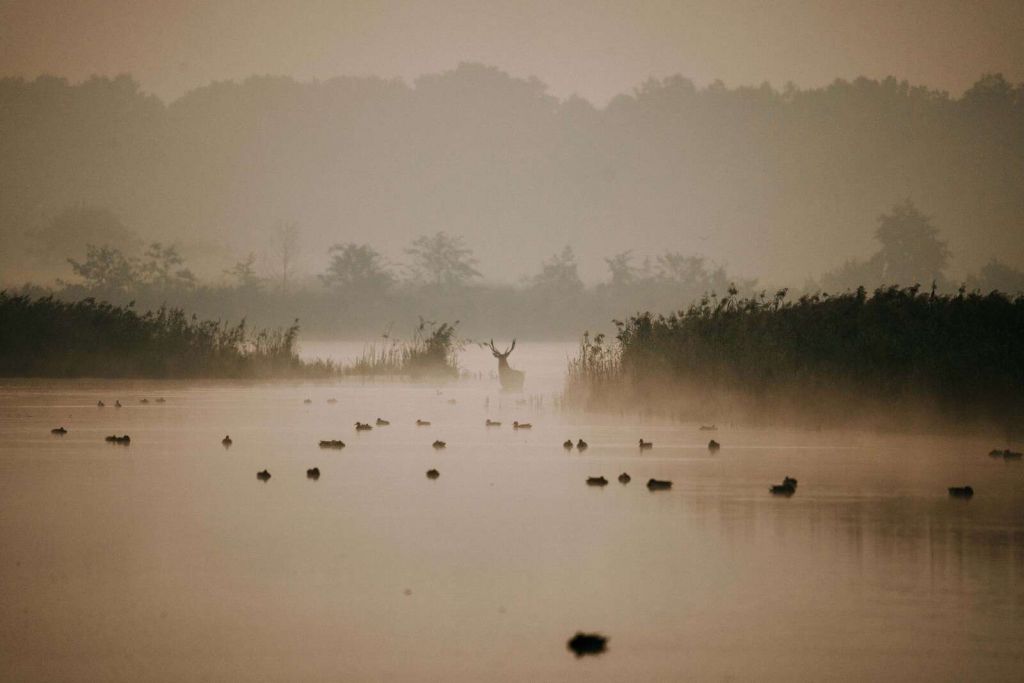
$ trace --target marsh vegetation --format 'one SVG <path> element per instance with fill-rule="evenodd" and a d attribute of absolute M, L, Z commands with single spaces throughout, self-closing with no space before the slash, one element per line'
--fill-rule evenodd
<path fill-rule="evenodd" d="M 300 361 L 295 349 L 299 328 L 297 322 L 287 328 L 251 331 L 244 321 L 234 324 L 200 319 L 177 308 L 162 307 L 141 314 L 129 306 L 117 306 L 89 298 L 74 302 L 65 302 L 49 297 L 34 299 L 30 297 L 0 292 L 0 376 L 66 377 L 151 377 L 156 378 L 227 377 L 322 376 L 336 371 L 330 363 Z"/>
<path fill-rule="evenodd" d="M 385 335 L 382 343 L 368 345 L 360 357 L 348 365 L 322 360 L 302 360 L 297 353 L 299 321 L 283 329 L 252 329 L 243 321 L 233 324 L 215 320 L 203 320 L 180 309 L 163 306 L 141 314 L 131 305 L 119 306 L 89 298 L 67 303 L 52 297 L 35 298 L 25 295 L 0 292 L 0 376 L 25 377 L 271 378 L 280 377 L 401 376 L 416 379 L 436 379 L 458 377 L 458 353 L 464 343 L 456 334 L 458 324 L 421 320 L 409 340 L 402 340 Z"/>
<path fill-rule="evenodd" d="M 868 294 L 864 288 L 836 295 L 816 294 L 789 300 L 784 289 L 772 296 L 740 297 L 734 288 L 723 297 L 709 296 L 683 310 L 667 315 L 641 313 L 619 322 L 615 340 L 584 335 L 579 351 L 568 366 L 567 402 L 589 408 L 640 409 L 705 419 L 728 412 L 770 418 L 795 410 L 815 418 L 855 418 L 884 408 L 897 420 L 925 407 L 951 419 L 991 419 L 1010 428 L 1024 413 L 1024 297 L 960 292 L 953 295 L 893 286 Z"/>

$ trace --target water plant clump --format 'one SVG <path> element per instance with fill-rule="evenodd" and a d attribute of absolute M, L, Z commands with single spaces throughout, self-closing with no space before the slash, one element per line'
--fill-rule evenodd
<path fill-rule="evenodd" d="M 36 298 L 0 292 L 0 376 L 79 377 L 214 377 L 237 378 L 286 376 L 326 376 L 336 373 L 335 365 L 324 361 L 304 362 L 297 355 L 296 346 L 299 329 L 297 321 L 287 328 L 255 331 L 248 329 L 244 320 L 234 325 L 214 320 L 201 320 L 177 308 L 161 307 L 154 311 L 138 313 L 130 306 L 119 306 L 89 298 L 74 302 L 61 301 L 51 297 Z"/>
<path fill-rule="evenodd" d="M 406 376 L 415 379 L 455 379 L 459 377 L 458 354 L 464 347 L 464 342 L 457 335 L 458 320 L 453 323 L 426 321 L 422 317 L 410 340 L 393 339 L 389 333 L 382 334 L 383 344 L 369 344 L 356 361 L 342 370 L 344 374 L 360 376 Z"/>
<path fill-rule="evenodd" d="M 610 345 L 603 336 L 583 336 L 578 355 L 569 361 L 565 404 L 594 409 L 640 409 L 702 419 L 710 410 L 740 407 L 745 413 L 798 410 L 847 416 L 856 411 L 889 406 L 927 406 L 946 416 L 989 420 L 1008 425 L 1024 415 L 1024 343 L 1024 297 L 993 292 L 944 295 L 914 287 L 882 287 L 869 294 L 862 288 L 837 295 L 818 294 L 787 301 L 785 291 L 744 298 L 732 287 L 724 298 L 709 295 L 686 309 L 665 316 L 645 312 L 617 322 L 618 332 Z"/>

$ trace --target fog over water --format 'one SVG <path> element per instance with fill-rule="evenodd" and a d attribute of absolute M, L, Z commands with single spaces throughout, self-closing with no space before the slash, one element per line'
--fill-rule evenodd
<path fill-rule="evenodd" d="M 396 679 L 813 679 L 1014 679 L 1023 662 L 1024 472 L 1020 464 L 989 457 L 986 438 L 749 428 L 718 424 L 719 453 L 710 454 L 699 426 L 560 412 L 553 404 L 568 346 L 524 343 L 517 365 L 531 369 L 526 392 L 533 403 L 499 393 L 490 377 L 443 386 L 390 382 L 300 383 L 5 380 L 0 388 L 0 584 L 0 676 L 6 680 Z M 606 655 L 576 662 L 564 643 L 579 628 L 611 636 Z M 466 369 L 489 373 L 494 359 L 476 348 L 464 353 Z M 767 487 L 788 475 L 800 480 L 796 496 L 772 497 Z M 945 487 L 970 482 L 978 492 L 970 501 L 949 498 Z M 392 425 L 357 434 L 352 424 L 387 417 Z M 591 446 L 585 453 L 563 451 L 562 440 L 585 437 Z M 129 447 L 103 443 L 104 435 L 126 432 L 133 437 Z M 651 476 L 674 481 L 670 491 L 648 491 Z M 318 439 L 344 439 L 342 451 L 320 450 Z M 602 490 L 584 482 L 598 474 L 611 480 Z M 643 436 L 656 446 L 641 454 L 635 443 Z M 516 419 L 533 423 L 530 431 L 510 429 Z M 63 438 L 48 434 L 59 423 L 70 430 Z M 316 482 L 304 476 L 315 465 L 323 472 Z M 266 484 L 254 475 L 265 467 L 273 476 Z M 439 437 L 449 444 L 440 452 L 429 445 Z M 624 470 L 633 477 L 627 486 L 615 480 Z M 430 467 L 441 471 L 435 482 L 423 476 Z"/>
<path fill-rule="evenodd" d="M 0 681 L 615 681 L 1024 680 L 1024 4 L 1018 0 L 539 1 L 273 0 L 0 0 Z"/>

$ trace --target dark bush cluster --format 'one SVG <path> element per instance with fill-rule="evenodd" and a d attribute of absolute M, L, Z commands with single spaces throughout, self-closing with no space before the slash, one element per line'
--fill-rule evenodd
<path fill-rule="evenodd" d="M 570 367 L 570 388 L 579 392 L 584 387 L 604 398 L 616 393 L 643 398 L 647 386 L 707 387 L 735 392 L 760 399 L 805 397 L 816 401 L 826 394 L 842 401 L 861 396 L 884 404 L 922 399 L 950 413 L 1001 418 L 1024 415 L 1024 297 L 964 292 L 947 295 L 896 286 L 877 289 L 870 297 L 863 288 L 839 295 L 809 295 L 787 302 L 785 289 L 772 296 L 738 298 L 734 289 L 725 298 L 706 297 L 685 310 L 663 317 L 644 312 L 618 323 L 618 347 L 611 351 L 600 340 L 586 339 L 580 356 Z"/>
<path fill-rule="evenodd" d="M 0 292 L 0 376 L 103 377 L 213 377 L 238 378 L 331 373 L 334 369 L 328 365 L 303 363 L 296 354 L 295 345 L 299 329 L 297 323 L 285 329 L 253 331 L 247 329 L 244 321 L 235 325 L 189 316 L 180 309 L 163 307 L 140 315 L 130 306 L 117 306 L 90 298 L 74 302 L 64 302 L 51 297 L 37 298 Z"/>

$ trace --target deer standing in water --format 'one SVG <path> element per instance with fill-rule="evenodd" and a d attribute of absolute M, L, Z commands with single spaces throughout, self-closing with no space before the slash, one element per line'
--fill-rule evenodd
<path fill-rule="evenodd" d="M 502 389 L 508 391 L 517 391 L 522 390 L 525 374 L 523 371 L 516 370 L 511 368 L 508 363 L 507 359 L 515 347 L 516 341 L 514 338 L 511 345 L 505 352 L 501 352 L 496 349 L 492 340 L 488 343 L 494 357 L 498 359 L 498 366 L 499 378 Z"/>

